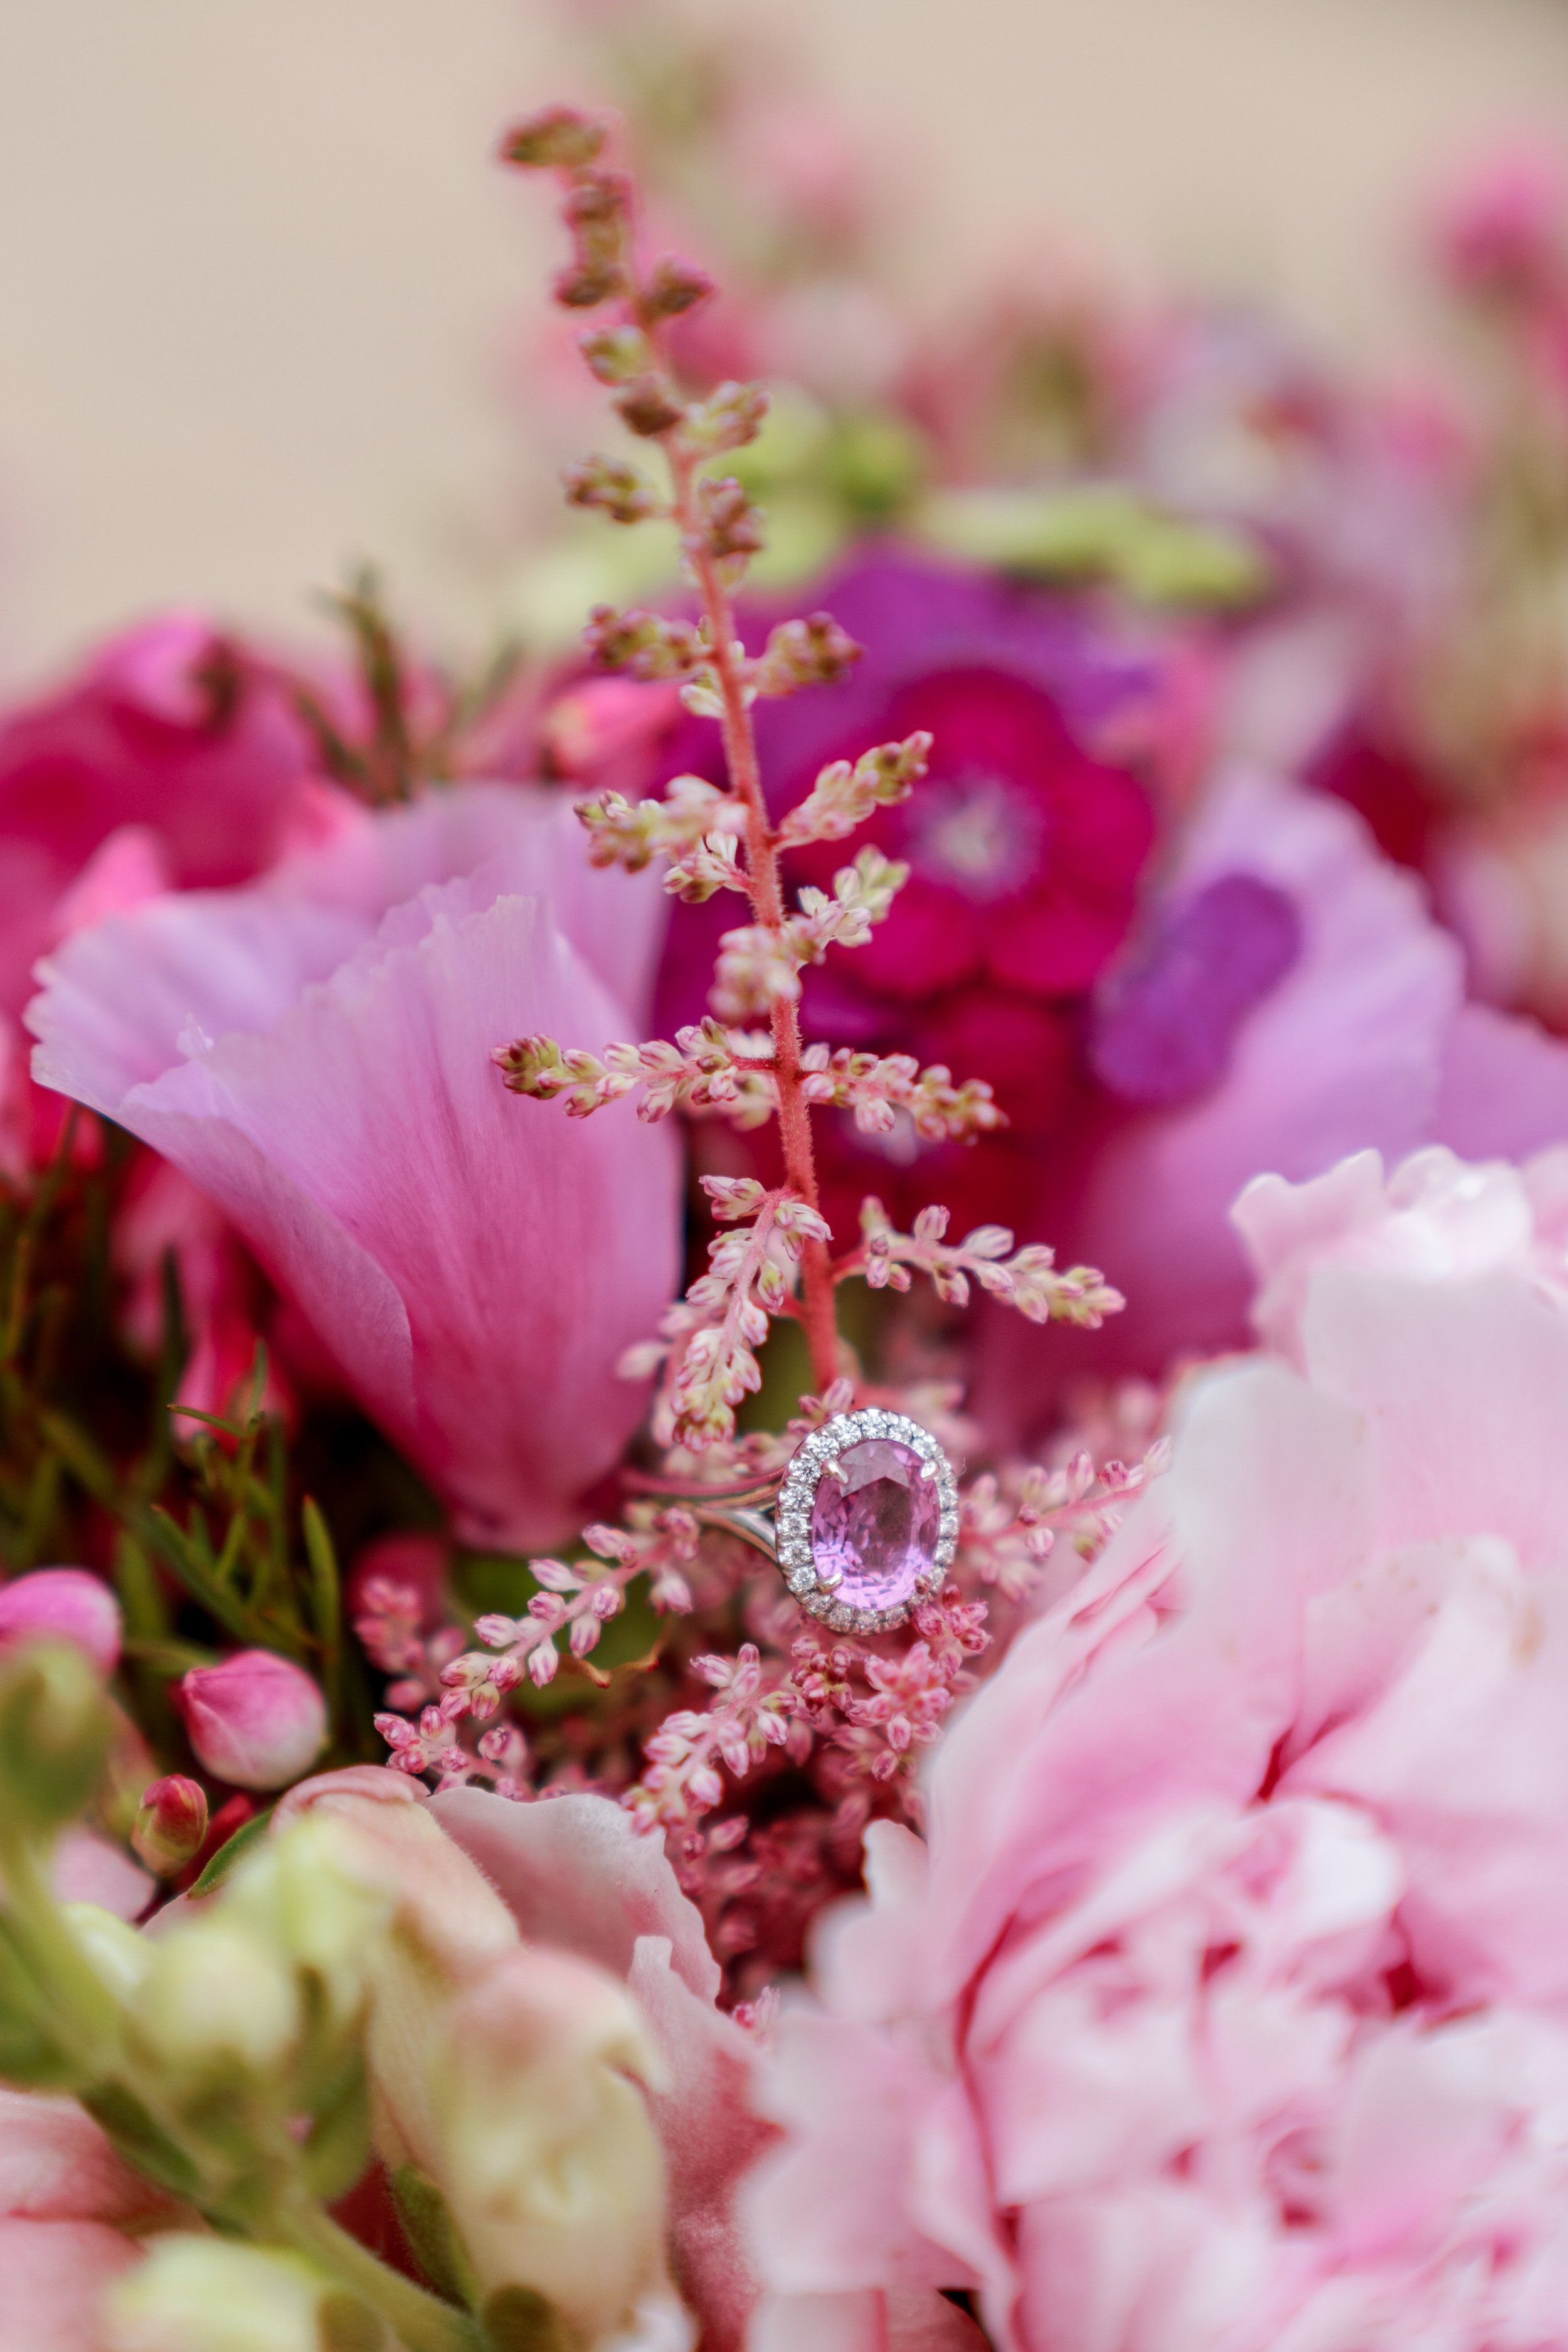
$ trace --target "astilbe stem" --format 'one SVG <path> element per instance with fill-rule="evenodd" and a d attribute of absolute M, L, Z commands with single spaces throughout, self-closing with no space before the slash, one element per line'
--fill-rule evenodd
<path fill-rule="evenodd" d="M 781 1589 L 722 1529 L 724 1497 L 756 1500 L 810 1433 L 860 1399 L 909 1405 L 941 1424 L 942 1402 L 866 1385 L 839 1343 L 834 1291 L 847 1277 L 901 1291 L 918 1273 L 955 1306 L 976 1286 L 1031 1318 L 1094 1326 L 1122 1303 L 1093 1267 L 1056 1268 L 1049 1250 L 991 1225 L 948 1243 L 944 1209 L 924 1210 L 906 1235 L 868 1200 L 858 1243 L 834 1261 L 820 1205 L 811 1125 L 813 1108 L 850 1116 L 862 1134 L 887 1135 L 905 1120 L 926 1143 L 970 1142 L 1006 1123 L 987 1085 L 901 1055 L 803 1045 L 799 1012 L 803 968 L 868 942 L 909 871 L 868 845 L 823 887 L 785 894 L 782 854 L 847 836 L 915 788 L 932 746 L 923 731 L 829 763 L 776 825 L 766 803 L 750 704 L 843 676 L 860 651 L 826 613 L 782 622 L 753 654 L 736 636 L 734 592 L 763 532 L 740 481 L 713 476 L 709 461 L 752 440 L 767 405 L 759 387 L 726 383 L 700 400 L 681 393 L 663 352 L 668 321 L 711 289 L 688 264 L 637 261 L 629 183 L 600 163 L 604 127 L 560 108 L 520 126 L 506 144 L 509 161 L 557 172 L 575 253 L 556 290 L 566 308 L 612 312 L 578 340 L 630 432 L 658 447 L 668 469 L 668 497 L 626 457 L 590 457 L 567 471 L 569 501 L 626 525 L 658 515 L 675 523 L 700 617 L 595 609 L 584 640 L 597 667 L 679 684 L 687 709 L 719 723 L 728 786 L 685 775 L 636 804 L 608 790 L 577 803 L 592 864 L 637 871 L 662 858 L 666 890 L 692 904 L 731 888 L 748 901 L 750 920 L 722 933 L 707 1018 L 668 1040 L 610 1043 L 595 1052 L 533 1034 L 493 1051 L 509 1088 L 582 1118 L 633 1093 L 641 1118 L 722 1117 L 743 1130 L 777 1118 L 784 1181 L 704 1174 L 716 1234 L 703 1271 L 621 1368 L 634 1378 L 663 1367 L 650 1432 L 667 1456 L 616 1529 L 587 1529 L 592 1562 L 534 1561 L 535 1591 L 524 1618 L 483 1617 L 474 1629 L 485 1647 L 456 1655 L 457 1634 L 415 1640 L 405 1597 L 384 1592 L 368 1613 L 374 1654 L 401 1677 L 387 1697 L 420 1716 L 377 1718 L 401 1769 L 450 1784 L 480 1775 L 519 1798 L 578 1784 L 612 1790 L 645 1829 L 675 1833 L 691 1885 L 721 1903 L 801 1880 L 799 1918 L 855 1874 L 858 1834 L 875 1811 L 920 1820 L 914 1769 L 989 1643 L 987 1590 L 1016 1612 L 1035 1587 L 1058 1532 L 1084 1557 L 1105 1537 L 1140 1474 L 1014 1473 L 974 1489 L 952 1581 L 921 1605 L 905 1643 L 879 1635 L 820 1645 Z M 639 1679 L 661 1646 L 637 1662 L 574 1745 L 539 1723 L 534 1764 L 510 1714 L 563 1665 L 608 1685 L 589 1656 L 635 1579 L 647 1575 L 654 1609 L 696 1619 L 689 1637 L 674 1633 L 660 1667 L 700 1703 L 669 1708 L 668 1685 Z M 784 1315 L 802 1323 L 816 1387 L 784 1433 L 737 1434 L 736 1408 L 763 1383 L 756 1350 Z M 808 1776 L 809 1798 L 766 1831 L 701 1820 L 725 1802 L 725 1780 L 774 1783 L 784 1770 Z M 736 1655 L 714 1654 L 700 1641 L 721 1621 L 727 1649 L 737 1612 L 746 1635 Z M 465 1727 L 503 1718 L 476 1740 Z M 682 1507 L 699 1487 L 710 1507 Z"/>
<path fill-rule="evenodd" d="M 765 802 L 752 723 L 734 655 L 735 628 L 731 600 L 694 507 L 694 483 L 700 460 L 691 453 L 672 448 L 673 512 L 701 600 L 721 709 L 721 726 L 728 772 L 745 809 L 747 877 L 752 903 L 759 922 L 782 940 L 786 913 L 778 852 Z M 803 1049 L 796 1000 L 782 995 L 774 998 L 771 1014 L 777 1118 L 786 1175 L 791 1187 L 810 1208 L 821 1213 L 808 1104 L 804 1087 Z M 802 1259 L 802 1321 L 818 1392 L 831 1385 L 838 1371 L 838 1341 L 835 1290 L 827 1244 L 815 1237 L 805 1244 Z"/>

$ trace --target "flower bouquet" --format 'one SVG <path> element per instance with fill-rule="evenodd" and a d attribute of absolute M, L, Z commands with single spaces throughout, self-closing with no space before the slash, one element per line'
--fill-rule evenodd
<path fill-rule="evenodd" d="M 1506 390 L 1463 418 L 1336 382 L 1256 319 L 1123 315 L 1098 289 L 1014 279 L 938 326 L 897 311 L 850 152 L 733 53 L 675 63 L 707 108 L 678 152 L 645 76 L 617 117 L 549 106 L 506 134 L 504 163 L 558 187 L 569 244 L 554 299 L 615 417 L 614 447 L 568 466 L 575 537 L 533 568 L 534 611 L 598 578 L 585 628 L 457 678 L 408 644 L 371 574 L 337 599 L 347 653 L 303 660 L 181 614 L 143 625 L 0 726 L 0 2348 L 61 2352 L 1552 2352 L 1568 2326 L 1568 1097 L 1552 871 L 1568 709 L 1551 586 L 1568 551 L 1568 210 L 1542 165 L 1510 158 L 1451 204 L 1436 248 Z M 676 215 L 731 281 L 663 247 Z"/>

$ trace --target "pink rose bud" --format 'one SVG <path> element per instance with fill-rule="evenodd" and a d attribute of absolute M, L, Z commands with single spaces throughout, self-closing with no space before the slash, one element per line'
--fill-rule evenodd
<path fill-rule="evenodd" d="M 268 1651 L 254 1649 L 236 1654 L 215 1666 L 191 1669 L 180 1685 L 188 1736 L 200 1763 L 218 1779 L 240 1787 L 265 1790 L 284 1788 L 306 1773 L 326 1742 L 326 1706 L 317 1685 L 300 1667 Z"/>
<path fill-rule="evenodd" d="M 85 1651 L 103 1675 L 110 1675 L 118 1663 L 121 1644 L 121 1621 L 119 1604 L 106 1584 L 90 1571 L 72 1567 L 49 1567 L 27 1572 L 0 1589 L 0 1649 L 33 1634 L 50 1634 L 70 1639 Z"/>
<path fill-rule="evenodd" d="M 131 1834 L 132 1844 L 142 1860 L 159 1875 L 174 1875 L 198 1854 L 209 1826 L 206 1794 L 198 1782 L 184 1775 L 170 1775 L 153 1782 L 145 1790 Z"/>

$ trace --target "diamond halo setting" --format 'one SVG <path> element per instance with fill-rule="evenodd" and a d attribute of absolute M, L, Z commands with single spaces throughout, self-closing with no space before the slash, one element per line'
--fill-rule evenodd
<path fill-rule="evenodd" d="M 956 1479 L 938 1442 L 916 1422 L 898 1412 L 870 1408 L 837 1415 L 803 1443 L 784 1472 L 776 1502 L 776 1555 L 786 1583 L 801 1607 L 837 1632 L 879 1633 L 903 1624 L 917 1601 L 940 1590 L 954 1557 L 959 1521 Z"/>

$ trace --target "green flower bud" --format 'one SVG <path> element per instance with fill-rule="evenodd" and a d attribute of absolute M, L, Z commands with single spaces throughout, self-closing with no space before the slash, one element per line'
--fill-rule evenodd
<path fill-rule="evenodd" d="M 239 2244 L 214 2237 L 174 2233 L 153 2240 L 145 2261 L 110 2290 L 105 2305 L 105 2342 L 109 2352 L 371 2352 L 384 2340 L 379 2324 L 304 2260 L 288 2251 Z"/>
<path fill-rule="evenodd" d="M 98 1675 L 85 1652 L 73 1643 L 43 1638 L 0 1656 L 0 1813 L 7 1828 L 36 1835 L 52 1832 L 81 1811 L 91 1798 L 108 1746 L 113 1718 Z"/>

